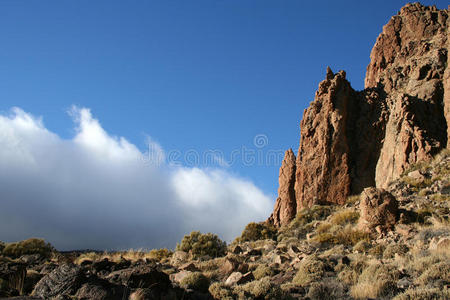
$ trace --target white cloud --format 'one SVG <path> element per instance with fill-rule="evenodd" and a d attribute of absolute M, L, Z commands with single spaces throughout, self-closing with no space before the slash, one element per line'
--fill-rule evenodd
<path fill-rule="evenodd" d="M 193 230 L 217 233 L 223 239 L 230 240 L 237 236 L 248 222 L 262 220 L 269 216 L 273 201 L 252 183 L 223 170 L 176 167 L 163 164 L 165 155 L 161 146 L 149 137 L 147 141 L 149 151 L 142 152 L 125 138 L 112 136 L 104 130 L 98 120 L 93 118 L 89 109 L 73 107 L 70 113 L 76 125 L 76 135 L 67 141 L 46 129 L 42 120 L 14 107 L 9 115 L 0 115 L 0 197 L 1 201 L 0 220 L 0 240 L 18 240 L 34 236 L 43 237 L 61 249 L 89 248 L 116 249 L 146 247 L 172 247 L 185 234 Z M 150 150 L 154 154 L 151 159 L 155 163 L 147 164 Z"/>

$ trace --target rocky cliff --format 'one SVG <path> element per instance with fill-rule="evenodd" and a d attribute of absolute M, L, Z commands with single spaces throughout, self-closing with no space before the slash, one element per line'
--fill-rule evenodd
<path fill-rule="evenodd" d="M 293 154 L 287 154 L 280 171 L 279 194 L 274 211 L 269 221 L 278 226 L 285 224 L 295 217 L 292 212 L 317 204 L 343 204 L 349 195 L 359 193 L 366 187 L 373 186 L 385 188 L 390 181 L 397 178 L 412 164 L 429 158 L 450 144 L 450 72 L 448 66 L 448 43 L 449 11 L 414 3 L 408 4 L 384 26 L 382 32 L 377 39 L 370 56 L 372 62 L 368 65 L 364 91 L 355 91 L 346 79 L 344 70 L 334 74 L 328 67 L 325 80 L 320 83 L 314 100 L 305 111 L 301 123 L 300 144 L 295 166 L 289 165 Z M 285 174 L 294 170 L 296 175 Z M 294 181 L 294 192 L 292 192 L 292 181 Z"/>

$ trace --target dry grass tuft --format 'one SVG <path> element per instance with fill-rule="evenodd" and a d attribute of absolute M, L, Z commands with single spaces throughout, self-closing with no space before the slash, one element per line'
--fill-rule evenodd
<path fill-rule="evenodd" d="M 307 285 L 322 278 L 325 272 L 325 264 L 320 260 L 313 256 L 310 256 L 303 259 L 301 263 L 298 271 L 296 275 L 293 279 L 292 282 L 299 285 Z"/>

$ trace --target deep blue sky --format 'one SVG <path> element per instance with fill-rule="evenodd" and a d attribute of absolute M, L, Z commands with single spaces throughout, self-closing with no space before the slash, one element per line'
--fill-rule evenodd
<path fill-rule="evenodd" d="M 299 124 L 303 111 L 312 100 L 319 82 L 324 79 L 326 66 L 335 70 L 344 69 L 354 88 L 362 89 L 370 51 L 383 25 L 408 1 L 211 1 L 41 1 L 1 0 L 0 8 L 0 111 L 5 112 L 15 105 L 33 114 L 43 116 L 46 127 L 67 139 L 73 136 L 73 123 L 66 113 L 72 104 L 90 108 L 106 130 L 114 135 L 123 136 L 144 149 L 146 133 L 159 142 L 166 151 L 176 149 L 180 151 L 218 149 L 224 152 L 226 158 L 233 150 L 245 146 L 251 149 L 254 135 L 266 134 L 270 144 L 264 150 L 293 148 L 297 152 L 299 140 Z M 236 163 L 229 170 L 254 181 L 265 192 L 276 194 L 279 165 L 249 166 Z M 448 1 L 422 1 L 426 5 L 435 4 L 440 8 L 447 8 Z"/>

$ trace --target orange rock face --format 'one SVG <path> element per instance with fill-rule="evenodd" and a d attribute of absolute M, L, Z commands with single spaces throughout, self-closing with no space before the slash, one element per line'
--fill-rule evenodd
<path fill-rule="evenodd" d="M 343 204 L 349 195 L 361 193 L 364 188 L 372 186 L 383 188 L 392 180 L 398 177 L 412 164 L 431 157 L 450 144 L 450 77 L 448 48 L 449 24 L 448 10 L 441 10 L 416 3 L 407 5 L 385 25 L 372 50 L 365 80 L 365 89 L 359 92 L 352 89 L 342 70 L 335 74 L 328 68 L 325 80 L 320 83 L 314 100 L 305 111 L 301 123 L 301 139 L 295 167 L 289 167 L 290 172 L 295 168 L 294 185 L 295 195 L 290 197 L 292 177 L 287 180 L 284 173 L 288 163 L 283 162 L 279 194 L 273 215 L 269 220 L 277 226 L 283 225 L 295 217 L 292 212 L 316 204 Z"/>
<path fill-rule="evenodd" d="M 272 223 L 276 226 L 280 226 L 285 225 L 291 221 L 295 217 L 296 213 L 296 204 L 294 188 L 295 182 L 296 158 L 291 148 L 286 153 L 280 169 L 279 176 L 279 183 L 278 198 L 277 198 L 274 210 L 268 221 Z"/>

